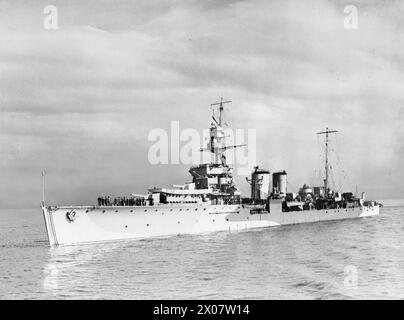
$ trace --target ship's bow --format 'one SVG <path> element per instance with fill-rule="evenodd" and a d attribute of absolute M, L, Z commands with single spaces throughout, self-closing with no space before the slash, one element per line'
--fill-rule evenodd
<path fill-rule="evenodd" d="M 54 246 L 58 245 L 57 239 L 54 226 L 52 212 L 51 207 L 41 206 L 44 218 L 49 244 L 50 246 Z"/>

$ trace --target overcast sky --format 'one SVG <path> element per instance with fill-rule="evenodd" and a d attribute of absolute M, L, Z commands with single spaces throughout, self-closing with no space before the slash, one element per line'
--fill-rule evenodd
<path fill-rule="evenodd" d="M 257 130 L 257 164 L 272 171 L 284 169 L 288 172 L 290 189 L 299 187 L 304 183 L 313 183 L 320 166 L 319 155 L 322 140 L 314 134 L 328 127 L 341 131 L 331 140 L 338 152 L 338 163 L 343 169 L 339 175 L 335 164 L 335 180 L 351 190 L 356 184 L 370 196 L 381 198 L 401 197 L 404 192 L 403 86 L 404 80 L 404 1 L 196 1 L 7 1 L 1 0 L 0 9 L 0 207 L 30 207 L 39 205 L 41 200 L 41 171 L 46 170 L 47 198 L 51 204 L 92 204 L 100 194 L 122 195 L 145 192 L 148 187 L 178 184 L 189 180 L 188 165 L 150 165 L 147 156 L 151 143 L 146 139 L 153 128 L 170 129 L 170 121 L 179 120 L 181 129 L 192 128 L 200 130 L 210 125 L 210 104 L 222 96 L 233 100 L 228 113 L 232 127 Z M 43 29 L 44 7 L 51 4 L 58 8 L 58 30 Z M 358 30 L 344 29 L 344 6 L 354 4 L 358 9 Z M 244 177 L 237 177 L 241 190 L 248 196 L 248 186 Z"/>

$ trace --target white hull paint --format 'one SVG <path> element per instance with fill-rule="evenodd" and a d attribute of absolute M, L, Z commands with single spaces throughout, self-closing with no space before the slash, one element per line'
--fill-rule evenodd
<path fill-rule="evenodd" d="M 71 207 L 42 207 L 49 242 L 51 246 L 132 239 L 146 238 L 185 234 L 194 234 L 219 231 L 240 231 L 249 229 L 294 224 L 347 219 L 379 215 L 379 206 L 338 209 L 267 213 L 251 214 L 249 208 L 245 208 L 239 205 L 192 205 L 182 206 L 147 206 L 103 207 L 93 206 Z M 76 212 L 73 221 L 69 220 L 67 216 L 68 212 Z"/>

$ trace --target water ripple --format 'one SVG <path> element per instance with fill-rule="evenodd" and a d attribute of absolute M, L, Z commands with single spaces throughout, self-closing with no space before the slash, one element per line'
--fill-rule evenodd
<path fill-rule="evenodd" d="M 175 237 L 53 248 L 48 248 L 42 217 L 38 210 L 12 211 L 0 210 L 1 233 L 0 238 L 0 266 L 1 274 L 0 299 L 122 299 L 279 299 L 381 299 L 404 298 L 404 250 L 402 246 L 404 239 L 404 207 L 383 207 L 382 216 L 374 218 L 289 226 L 236 233 L 219 232 L 205 235 L 187 235 Z"/>

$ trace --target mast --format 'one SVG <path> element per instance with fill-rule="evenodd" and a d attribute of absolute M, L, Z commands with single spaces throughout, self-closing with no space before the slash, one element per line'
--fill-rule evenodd
<path fill-rule="evenodd" d="M 219 106 L 219 121 L 216 120 L 214 116 L 214 110 L 213 110 L 213 115 L 212 117 L 216 124 L 213 128 L 214 129 L 213 134 L 211 133 L 211 152 L 215 154 L 215 161 L 217 164 L 220 163 L 225 166 L 225 158 L 223 154 L 223 147 L 225 144 L 225 137 L 224 132 L 222 126 L 223 118 L 224 104 L 233 102 L 229 100 L 225 101 L 222 96 L 219 102 L 211 104 L 211 107 Z M 212 126 L 211 129 L 212 131 Z"/>
<path fill-rule="evenodd" d="M 45 173 L 46 172 L 42 171 L 42 207 L 46 206 L 45 205 Z"/>
<path fill-rule="evenodd" d="M 322 132 L 316 133 L 320 135 L 325 134 L 326 139 L 325 140 L 325 172 L 324 187 L 325 195 L 327 198 L 328 194 L 328 172 L 329 168 L 328 157 L 328 142 L 329 134 L 339 132 L 336 130 L 329 130 L 327 127 L 326 130 Z"/>
<path fill-rule="evenodd" d="M 222 116 L 224 108 L 223 105 L 224 104 L 233 102 L 229 100 L 227 101 L 223 101 L 223 97 L 222 96 L 220 102 L 211 104 L 211 107 L 219 105 L 219 120 L 218 125 L 221 126 L 222 124 Z"/>
<path fill-rule="evenodd" d="M 233 145 L 226 145 L 226 138 L 225 133 L 222 127 L 223 117 L 223 112 L 224 108 L 223 105 L 227 103 L 233 102 L 229 100 L 224 102 L 222 97 L 219 102 L 209 105 L 212 107 L 219 106 L 219 121 L 215 119 L 214 109 L 212 117 L 214 121 L 210 128 L 210 140 L 206 149 L 201 147 L 200 151 L 209 151 L 215 155 L 215 163 L 217 164 L 226 165 L 226 159 L 223 153 L 228 149 L 241 147 L 247 144 Z"/>

